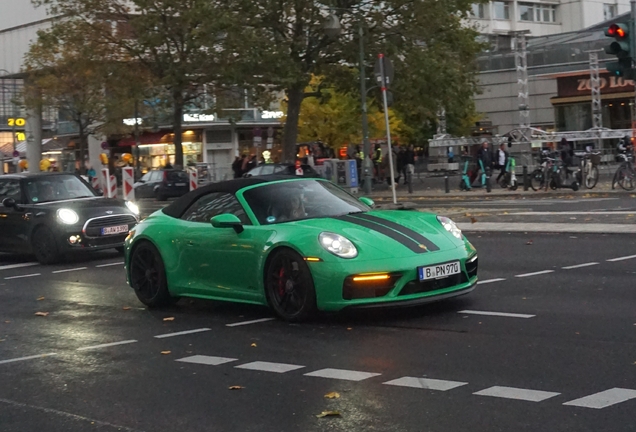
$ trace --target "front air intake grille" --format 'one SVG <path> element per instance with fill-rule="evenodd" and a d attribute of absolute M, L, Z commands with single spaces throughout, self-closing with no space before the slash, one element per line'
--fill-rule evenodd
<path fill-rule="evenodd" d="M 465 265 L 466 265 L 466 269 L 469 279 L 474 277 L 477 276 L 478 266 L 478 258 L 475 258 L 474 261 L 470 262 L 467 261 Z"/>

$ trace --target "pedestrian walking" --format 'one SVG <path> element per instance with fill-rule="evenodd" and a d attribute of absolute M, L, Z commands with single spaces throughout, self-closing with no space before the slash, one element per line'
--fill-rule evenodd
<path fill-rule="evenodd" d="M 415 154 L 414 147 L 411 143 L 404 152 L 404 158 L 403 156 L 404 161 L 405 179 L 405 184 L 412 182 L 412 179 L 415 172 Z"/>
<path fill-rule="evenodd" d="M 497 184 L 503 176 L 504 176 L 506 172 L 506 168 L 509 156 L 509 153 L 505 149 L 505 144 L 501 144 L 496 154 L 495 161 L 495 168 L 500 170 L 499 174 L 496 180 Z"/>

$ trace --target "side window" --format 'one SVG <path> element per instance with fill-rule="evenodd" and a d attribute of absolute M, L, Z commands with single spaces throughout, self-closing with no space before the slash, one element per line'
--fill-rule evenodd
<path fill-rule="evenodd" d="M 210 219 L 215 216 L 221 214 L 233 214 L 237 216 L 243 224 L 251 224 L 241 205 L 233 194 L 217 192 L 205 195 L 201 197 L 188 208 L 182 217 L 183 220 L 195 222 L 209 223 Z"/>
<path fill-rule="evenodd" d="M 21 202 L 21 197 L 20 180 L 0 180 L 0 202 L 6 198 L 13 198 L 17 202 Z"/>
<path fill-rule="evenodd" d="M 272 165 L 264 165 L 261 170 L 260 175 L 270 175 L 274 173 L 274 166 Z"/>
<path fill-rule="evenodd" d="M 152 171 L 149 171 L 144 175 L 140 178 L 145 182 L 151 181 L 150 180 L 152 175 Z"/>
<path fill-rule="evenodd" d="M 283 172 L 286 170 L 286 166 L 284 165 L 276 165 L 275 168 L 274 173 L 278 173 Z"/>
<path fill-rule="evenodd" d="M 162 180 L 163 176 L 163 173 L 164 172 L 156 170 L 158 171 L 152 171 L 151 182 L 158 182 Z"/>
<path fill-rule="evenodd" d="M 258 176 L 260 173 L 262 169 L 262 167 L 256 167 L 248 172 L 250 176 Z"/>

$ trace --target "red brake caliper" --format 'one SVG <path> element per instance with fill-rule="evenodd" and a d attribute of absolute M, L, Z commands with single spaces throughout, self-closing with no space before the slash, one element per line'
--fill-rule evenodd
<path fill-rule="evenodd" d="M 278 290 L 279 288 L 279 294 L 281 298 L 284 296 L 285 292 L 285 288 L 286 282 L 283 277 L 284 277 L 285 271 L 284 272 L 284 267 L 281 267 L 279 271 L 279 285 Z"/>

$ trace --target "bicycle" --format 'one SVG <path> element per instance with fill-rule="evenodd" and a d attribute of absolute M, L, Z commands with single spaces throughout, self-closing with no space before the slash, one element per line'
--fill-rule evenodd
<path fill-rule="evenodd" d="M 617 159 L 622 160 L 622 161 L 617 170 L 612 181 L 612 189 L 615 189 L 615 185 L 619 184 L 624 190 L 631 191 L 636 188 L 636 172 L 633 165 L 633 154 L 629 153 L 621 153 L 617 155 Z"/>
<path fill-rule="evenodd" d="M 597 153 L 587 153 L 583 156 L 582 167 L 580 173 L 577 173 L 579 183 L 584 184 L 587 189 L 593 189 L 596 185 L 599 179 L 599 174 L 598 165 L 600 165 L 601 157 L 601 153 L 599 152 Z"/>
<path fill-rule="evenodd" d="M 539 159 L 539 167 L 538 167 L 530 173 L 529 184 L 530 188 L 534 191 L 538 191 L 544 187 L 545 178 L 544 173 L 547 163 L 547 158 L 548 152 L 544 150 L 541 153 Z"/>

